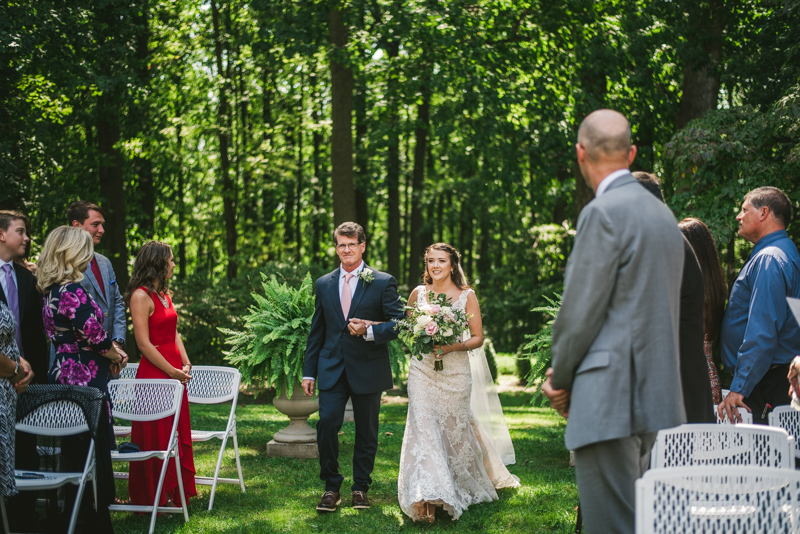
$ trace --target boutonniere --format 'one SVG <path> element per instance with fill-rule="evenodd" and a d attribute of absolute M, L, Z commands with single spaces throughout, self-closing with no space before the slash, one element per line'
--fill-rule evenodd
<path fill-rule="evenodd" d="M 375 278 L 373 269 L 365 268 L 358 274 L 358 278 L 359 278 L 366 284 L 371 283 Z"/>

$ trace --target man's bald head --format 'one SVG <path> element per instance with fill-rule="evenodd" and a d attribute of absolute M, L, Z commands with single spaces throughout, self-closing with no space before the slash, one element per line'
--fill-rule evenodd
<path fill-rule="evenodd" d="M 587 159 L 591 162 L 597 162 L 604 160 L 627 159 L 631 146 L 631 132 L 630 125 L 625 117 L 618 112 L 608 109 L 601 109 L 591 113 L 581 123 L 578 134 L 578 142 L 585 149 Z"/>

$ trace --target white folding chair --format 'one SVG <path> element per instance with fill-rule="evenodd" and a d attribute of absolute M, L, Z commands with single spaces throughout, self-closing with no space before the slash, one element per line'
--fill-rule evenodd
<path fill-rule="evenodd" d="M 120 374 L 118 379 L 123 380 L 132 379 L 136 379 L 136 374 L 138 370 L 139 364 L 137 363 L 129 363 L 126 367 L 121 370 Z"/>
<path fill-rule="evenodd" d="M 764 467 L 793 469 L 794 465 L 794 440 L 785 430 L 761 425 L 752 425 L 687 424 L 659 431 L 651 453 L 651 468 L 671 468 L 689 466 L 730 465 L 734 466 L 747 465 Z"/>
<path fill-rule="evenodd" d="M 124 380 L 135 379 L 139 364 L 133 363 L 134 364 L 129 364 L 120 372 L 119 379 Z M 131 426 L 118 425 L 114 425 L 114 435 L 118 438 L 131 436 Z"/>
<path fill-rule="evenodd" d="M 178 380 L 155 379 L 137 379 L 135 380 L 113 380 L 109 382 L 108 389 L 113 405 L 113 416 L 124 420 L 143 422 L 154 421 L 173 416 L 172 428 L 167 439 L 167 448 L 163 450 L 144 451 L 129 453 L 121 453 L 113 450 L 111 454 L 112 462 L 128 462 L 143 461 L 155 458 L 161 460 L 162 464 L 153 505 L 110 505 L 109 510 L 117 511 L 151 512 L 149 534 L 153 534 L 157 512 L 168 513 L 183 512 L 185 523 L 189 520 L 187 506 L 181 473 L 179 449 L 178 423 L 184 386 Z M 170 457 L 174 460 L 181 502 L 181 508 L 158 506 L 168 464 Z M 120 477 L 115 473 L 117 478 L 127 478 L 127 473 Z"/>
<path fill-rule="evenodd" d="M 15 469 L 15 480 L 18 491 L 33 491 L 54 489 L 70 484 L 77 485 L 77 492 L 67 532 L 69 534 L 74 532 L 79 509 L 85 487 L 88 481 L 92 482 L 94 493 L 94 505 L 97 509 L 97 490 L 95 470 L 95 442 L 91 438 L 83 472 L 21 471 Z M 79 405 L 69 400 L 62 400 L 42 405 L 16 424 L 16 430 L 32 434 L 55 437 L 68 436 L 89 432 L 89 428 L 83 411 Z M 4 497 L 0 496 L 0 507 L 2 511 L 4 532 L 10 532 L 7 520 Z"/>
<path fill-rule="evenodd" d="M 778 427 L 785 430 L 796 439 L 800 430 L 800 412 L 789 405 L 775 407 L 769 414 L 768 422 L 771 427 Z M 800 450 L 795 440 L 795 457 L 800 458 Z"/>
<path fill-rule="evenodd" d="M 231 401 L 231 409 L 225 430 L 214 431 L 198 430 L 192 430 L 192 442 L 202 442 L 214 439 L 222 440 L 213 477 L 196 476 L 195 480 L 197 484 L 212 486 L 208 509 L 212 510 L 217 483 L 239 484 L 242 492 L 246 493 L 243 478 L 238 445 L 235 414 L 241 377 L 241 373 L 236 368 L 217 366 L 196 366 L 191 369 L 191 380 L 186 384 L 189 403 L 204 404 L 219 404 Z M 228 478 L 220 478 L 219 474 L 228 437 L 232 438 L 236 465 L 238 473 L 238 479 Z"/>
<path fill-rule="evenodd" d="M 753 418 L 752 414 L 748 411 L 740 408 L 734 408 L 739 414 L 742 419 L 742 424 L 753 424 Z M 719 405 L 713 405 L 713 408 L 718 424 L 740 424 L 738 423 L 729 421 L 726 416 L 725 419 L 720 418 L 719 413 L 717 409 Z"/>
<path fill-rule="evenodd" d="M 721 466 L 701 467 L 689 467 L 648 470 L 636 483 L 636 534 L 732 533 L 800 534 L 800 502 L 798 498 L 800 491 L 800 473 L 793 470 L 746 466 Z"/>

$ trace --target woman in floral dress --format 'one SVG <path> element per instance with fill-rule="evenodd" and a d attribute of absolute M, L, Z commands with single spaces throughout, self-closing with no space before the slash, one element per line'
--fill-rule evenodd
<path fill-rule="evenodd" d="M 61 226 L 52 231 L 47 238 L 39 260 L 37 273 L 38 287 L 44 296 L 43 318 L 46 332 L 55 348 L 55 358 L 48 373 L 48 382 L 55 384 L 75 385 L 94 387 L 106 393 L 110 371 L 118 373 L 120 368 L 125 366 L 127 360 L 117 352 L 102 325 L 104 316 L 101 309 L 79 283 L 93 256 L 93 243 L 89 233 L 80 228 Z"/>

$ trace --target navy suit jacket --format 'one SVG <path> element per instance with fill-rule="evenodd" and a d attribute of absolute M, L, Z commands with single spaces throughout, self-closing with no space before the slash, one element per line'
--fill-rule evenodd
<path fill-rule="evenodd" d="M 361 336 L 351 335 L 347 327 L 348 321 L 343 317 L 339 293 L 340 267 L 332 272 L 319 278 L 316 283 L 315 310 L 307 343 L 303 373 L 304 377 L 316 377 L 318 389 L 325 391 L 333 387 L 344 370 L 353 393 L 359 394 L 377 393 L 393 388 L 389 354 L 387 343 L 397 337 L 394 320 L 404 317 L 404 308 L 397 290 L 396 280 L 392 276 L 373 269 L 374 280 L 366 285 L 360 278 L 351 303 L 348 319 L 355 318 L 383 322 L 373 326 L 374 341 L 367 341 Z"/>

